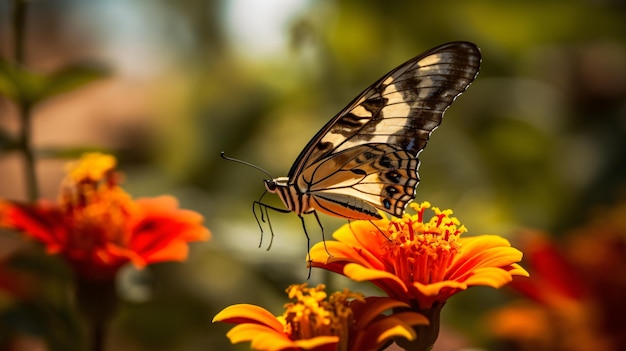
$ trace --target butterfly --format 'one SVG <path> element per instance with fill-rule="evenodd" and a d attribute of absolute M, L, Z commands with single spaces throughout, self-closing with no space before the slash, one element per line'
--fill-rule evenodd
<path fill-rule="evenodd" d="M 305 229 L 303 215 L 313 213 L 323 230 L 317 212 L 352 220 L 372 220 L 382 218 L 379 210 L 397 217 L 402 215 L 407 204 L 415 198 L 415 191 L 420 179 L 417 171 L 420 164 L 418 156 L 425 147 L 432 132 L 440 125 L 445 111 L 460 94 L 464 92 L 477 76 L 481 61 L 480 49 L 470 42 L 451 42 L 431 49 L 409 60 L 392 70 L 366 89 L 334 117 L 310 140 L 289 171 L 288 176 L 264 180 L 267 192 L 276 193 L 287 209 L 280 209 L 255 201 L 267 213 L 267 207 L 282 212 L 295 212 L 300 218 Z"/>

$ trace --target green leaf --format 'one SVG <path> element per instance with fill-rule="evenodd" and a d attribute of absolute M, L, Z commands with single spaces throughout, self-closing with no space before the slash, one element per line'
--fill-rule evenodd
<path fill-rule="evenodd" d="M 46 99 L 78 88 L 88 83 L 108 76 L 108 71 L 102 67 L 93 64 L 83 63 L 71 65 L 56 72 L 51 74 L 43 74 L 32 71 L 22 66 L 14 64 L 0 58 L 0 95 L 3 95 L 21 105 L 34 105 Z"/>
<path fill-rule="evenodd" d="M 34 91 L 38 90 L 38 86 L 41 86 L 43 78 L 17 65 L 11 63 L 5 60 L 0 60 L 0 93 L 10 99 L 17 103 L 24 102 L 30 102 Z"/>
<path fill-rule="evenodd" d="M 109 76 L 108 70 L 101 66 L 88 63 L 83 63 L 70 66 L 56 72 L 50 76 L 42 87 L 37 98 L 38 101 L 40 101 L 78 88 L 89 83 Z"/>
<path fill-rule="evenodd" d="M 79 146 L 75 147 L 57 148 L 52 147 L 48 148 L 38 148 L 37 153 L 38 157 L 44 158 L 63 159 L 75 159 L 79 158 L 83 154 L 89 152 L 98 152 L 102 153 L 115 154 L 117 150 L 96 146 Z"/>

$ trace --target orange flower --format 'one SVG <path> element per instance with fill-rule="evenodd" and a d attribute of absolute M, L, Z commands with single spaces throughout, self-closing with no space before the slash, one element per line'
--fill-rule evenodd
<path fill-rule="evenodd" d="M 17 230 L 45 245 L 48 253 L 62 255 L 69 261 L 80 276 L 89 280 L 110 280 L 121 266 L 129 262 L 140 268 L 152 263 L 166 261 L 183 261 L 187 256 L 188 250 L 187 243 L 193 241 L 208 240 L 210 233 L 202 224 L 203 218 L 196 212 L 178 209 L 177 199 L 169 196 L 133 200 L 118 184 L 120 177 L 115 171 L 116 161 L 114 157 L 97 153 L 84 154 L 79 162 L 72 164 L 63 184 L 58 204 L 43 200 L 33 204 L 27 204 L 4 201 L 0 202 L 0 227 Z"/>
<path fill-rule="evenodd" d="M 626 202 L 611 210 L 602 212 L 589 223 L 564 236 L 557 242 L 550 238 L 548 234 L 539 231 L 525 230 L 520 233 L 521 244 L 524 249 L 527 266 L 532 273 L 531 279 L 515 279 L 510 286 L 530 299 L 506 306 L 488 316 L 489 328 L 493 336 L 518 349 L 550 350 L 596 350 L 601 351 L 626 349 L 626 325 L 623 321 L 624 308 L 623 297 L 626 292 L 626 280 L 622 274 L 626 261 L 626 247 L 624 243 Z"/>
<path fill-rule="evenodd" d="M 467 230 L 455 217 L 451 217 L 452 211 L 433 208 L 434 216 L 427 221 L 424 217 L 424 211 L 432 206 L 427 201 L 419 205 L 410 204 L 417 214 L 412 215 L 406 214 L 401 218 L 384 219 L 372 221 L 355 221 L 345 225 L 333 234 L 336 241 L 315 244 L 310 253 L 310 265 L 337 272 L 357 281 L 371 281 L 391 297 L 407 303 L 417 310 L 424 311 L 443 304 L 450 296 L 471 286 L 480 285 L 498 288 L 511 281 L 514 275 L 528 276 L 527 272 L 515 262 L 521 261 L 522 253 L 511 246 L 506 239 L 493 235 L 487 235 L 465 238 L 459 236 Z"/>
<path fill-rule="evenodd" d="M 533 274 L 531 279 L 517 279 L 512 282 L 511 287 L 539 303 L 550 307 L 566 306 L 588 298 L 589 292 L 579 269 L 575 267 L 573 263 L 568 261 L 563 252 L 549 238 L 545 233 L 529 230 L 525 230 L 519 234 L 523 237 L 521 241 L 524 248 L 526 265 Z M 591 243 L 587 243 L 587 249 L 592 248 Z"/>
<path fill-rule="evenodd" d="M 342 351 L 352 350 L 359 351 L 378 350 L 396 336 L 412 340 L 417 337 L 411 326 L 429 323 L 425 317 L 415 312 L 402 312 L 387 316 L 382 314 L 385 310 L 409 307 L 405 303 L 385 297 L 373 297 L 365 298 L 360 294 L 351 292 L 346 289 L 342 292 L 336 292 L 328 297 L 324 290 L 324 284 L 314 288 L 306 288 L 306 284 L 290 286 L 287 290 L 289 297 L 297 301 L 285 305 L 286 311 L 282 316 L 276 317 L 265 309 L 254 305 L 242 304 L 227 307 L 214 317 L 213 322 L 225 322 L 238 324 L 226 334 L 233 344 L 250 340 L 252 349 L 267 351 L 289 350 Z"/>

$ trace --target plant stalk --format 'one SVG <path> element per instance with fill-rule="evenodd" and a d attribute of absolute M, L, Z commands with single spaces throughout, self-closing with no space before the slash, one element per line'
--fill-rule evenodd
<path fill-rule="evenodd" d="M 31 129 L 32 105 L 29 97 L 22 94 L 18 102 L 18 111 L 21 124 L 21 130 L 18 142 L 18 146 L 23 155 L 27 194 L 28 201 L 35 201 L 39 196 L 39 191 L 36 176 L 36 168 L 34 152 L 31 143 Z M 25 50 L 26 25 L 28 0 L 14 0 L 13 16 L 14 50 L 13 49 L 15 64 L 19 66 L 25 66 L 26 61 Z"/>

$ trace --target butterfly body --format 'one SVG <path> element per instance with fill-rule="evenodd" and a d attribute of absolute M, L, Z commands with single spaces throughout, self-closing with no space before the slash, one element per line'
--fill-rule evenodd
<path fill-rule="evenodd" d="M 426 145 L 432 131 L 440 125 L 445 111 L 452 103 L 474 80 L 480 67 L 480 51 L 474 44 L 466 42 L 452 42 L 432 49 L 400 65 L 369 87 L 325 125 L 308 144 L 294 163 L 287 177 L 281 177 L 264 181 L 267 190 L 278 195 L 288 211 L 300 215 L 321 212 L 329 215 L 350 219 L 381 219 L 380 210 L 395 216 L 401 216 L 406 206 L 415 196 L 415 191 L 419 181 L 417 170 L 420 164 L 418 157 Z"/>

